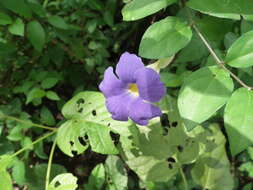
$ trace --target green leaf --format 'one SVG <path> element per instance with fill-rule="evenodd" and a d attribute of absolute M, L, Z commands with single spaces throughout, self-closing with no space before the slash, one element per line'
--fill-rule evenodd
<path fill-rule="evenodd" d="M 69 26 L 68 25 L 63 18 L 55 15 L 54 16 L 50 16 L 48 19 L 48 22 L 53 26 L 57 28 L 65 30 L 69 29 Z"/>
<path fill-rule="evenodd" d="M 75 151 L 78 155 L 79 154 L 83 152 L 88 148 L 89 144 L 90 144 L 93 151 L 96 152 L 104 154 L 117 154 L 118 152 L 112 140 L 110 135 L 110 131 L 108 127 L 103 125 L 94 123 L 92 122 L 88 122 L 82 119 L 71 119 L 73 120 L 69 120 L 62 125 L 59 130 L 57 134 L 57 144 L 62 151 L 66 154 L 70 156 L 72 156 Z"/>
<path fill-rule="evenodd" d="M 21 20 L 23 19 L 17 18 L 15 22 L 8 27 L 9 32 L 13 34 L 14 35 L 24 36 L 24 26 L 25 28 L 23 21 Z"/>
<path fill-rule="evenodd" d="M 47 107 L 43 106 L 40 113 L 41 121 L 43 123 L 47 125 L 52 126 L 56 124 L 56 123 L 55 119 L 53 115 L 49 109 Z"/>
<path fill-rule="evenodd" d="M 42 88 L 44 89 L 48 89 L 53 87 L 58 83 L 59 79 L 55 77 L 51 77 L 44 79 L 41 84 Z"/>
<path fill-rule="evenodd" d="M 32 21 L 28 23 L 27 28 L 27 35 L 31 43 L 37 51 L 41 52 L 43 48 L 45 43 L 45 39 L 46 35 L 44 30 L 41 24 L 37 21 Z"/>
<path fill-rule="evenodd" d="M 21 186 L 25 185 L 26 181 L 25 174 L 25 165 L 23 161 L 18 160 L 14 162 L 12 170 L 12 174 L 13 178 L 17 184 Z"/>
<path fill-rule="evenodd" d="M 165 58 L 169 57 L 173 55 L 186 46 L 190 41 L 192 36 L 192 32 L 190 26 L 188 26 L 186 22 L 176 17 L 168 17 L 164 19 L 153 24 L 147 29 L 142 38 L 141 43 L 139 49 L 139 54 L 143 57 L 152 59 Z"/>
<path fill-rule="evenodd" d="M 27 95 L 26 105 L 27 104 L 31 102 L 36 99 L 39 99 L 45 96 L 46 94 L 47 93 L 43 90 L 39 88 L 33 88 Z"/>
<path fill-rule="evenodd" d="M 253 11 L 253 5 L 251 0 L 207 0 L 203 1 L 197 0 L 190 0 L 186 5 L 193 9 L 204 13 L 219 17 L 236 19 L 240 19 L 240 15 L 244 14 L 247 15 L 251 15 Z"/>
<path fill-rule="evenodd" d="M 118 133 L 125 136 L 129 135 L 129 129 L 128 127 L 132 125 L 131 121 L 127 122 L 123 122 L 114 120 L 111 118 L 111 114 L 107 111 L 107 109 L 105 105 L 105 101 L 106 101 L 102 93 L 89 91 L 84 91 L 86 92 L 81 92 L 75 96 L 65 104 L 62 110 L 62 113 L 66 119 L 78 118 L 82 118 L 83 120 L 101 125 L 103 125 L 110 128 L 113 132 Z"/>
<path fill-rule="evenodd" d="M 8 9 L 14 12 L 15 13 L 20 14 L 18 15 L 23 16 L 27 18 L 31 18 L 32 14 L 32 13 L 26 2 L 23 0 L 10 0 L 6 1 L 0 1 L 0 5 L 1 4 Z"/>
<path fill-rule="evenodd" d="M 98 164 L 92 171 L 90 177 L 89 175 L 88 184 L 85 184 L 85 189 L 90 190 L 101 190 L 105 182 L 105 169 L 103 164 Z"/>
<path fill-rule="evenodd" d="M 233 90 L 233 82 L 228 73 L 222 69 L 216 66 L 209 67 L 205 67 L 198 70 L 194 72 L 186 79 L 184 84 L 181 89 L 178 100 L 178 106 L 181 117 L 192 122 L 201 123 L 209 118 L 226 103 L 230 96 Z"/>
<path fill-rule="evenodd" d="M 1 12 L 0 13 L 0 25 L 7 25 L 12 23 L 12 19 L 8 14 Z"/>
<path fill-rule="evenodd" d="M 143 18 L 157 12 L 162 9 L 167 7 L 169 5 L 176 2 L 176 0 L 134 0 L 127 4 L 126 4 L 122 10 L 123 20 L 127 21 L 131 21 Z"/>
<path fill-rule="evenodd" d="M 11 155 L 5 154 L 7 155 L 0 156 L 0 172 L 2 170 L 6 170 L 11 164 L 13 160 L 13 157 Z"/>
<path fill-rule="evenodd" d="M 118 158 L 120 157 L 114 156 L 109 156 L 107 157 L 105 165 L 107 173 L 109 179 L 108 180 L 111 185 L 117 190 L 127 190 L 128 179 L 126 170 L 124 167 L 124 163 Z"/>
<path fill-rule="evenodd" d="M 58 101 L 60 100 L 60 97 L 58 96 L 56 92 L 52 91 L 47 91 L 46 93 L 46 97 L 51 100 Z"/>
<path fill-rule="evenodd" d="M 216 190 L 232 190 L 234 185 L 233 177 L 231 173 L 230 172 L 230 163 L 227 157 L 226 152 L 225 145 L 226 141 L 225 138 L 220 130 L 218 125 L 211 125 L 207 128 L 212 132 L 207 138 L 207 139 L 215 142 L 216 146 L 211 152 L 205 152 L 196 162 L 191 172 L 193 178 L 196 183 L 202 186 L 202 189 Z"/>
<path fill-rule="evenodd" d="M 6 56 L 10 54 L 15 52 L 16 50 L 16 49 L 15 45 L 14 45 L 10 43 L 1 43 L 0 41 L 0 56 Z"/>
<path fill-rule="evenodd" d="M 3 190 L 13 190 L 12 182 L 10 174 L 6 171 L 2 170 L 0 170 L 0 180 L 1 178 L 0 189 Z"/>
<path fill-rule="evenodd" d="M 78 186 L 77 183 L 77 178 L 70 173 L 64 173 L 66 174 L 61 174 L 55 177 L 49 185 L 49 189 L 47 190 L 76 190 Z"/>
<path fill-rule="evenodd" d="M 231 47 L 229 49 L 225 60 L 227 64 L 228 64 L 233 67 L 239 68 L 243 68 L 252 66 L 253 64 L 252 60 L 253 58 L 253 30 L 242 35 L 239 39 L 235 41 Z"/>
<path fill-rule="evenodd" d="M 234 155 L 235 155 L 246 149 L 249 146 L 253 144 L 253 138 L 252 140 L 253 132 L 251 129 L 252 128 L 253 112 L 253 92 L 244 88 L 240 88 L 233 93 L 226 106 L 224 116 L 225 126 L 229 140 L 230 148 L 233 156 Z"/>

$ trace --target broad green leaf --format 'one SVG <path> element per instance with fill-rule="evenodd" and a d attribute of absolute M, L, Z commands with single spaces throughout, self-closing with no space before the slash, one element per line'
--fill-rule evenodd
<path fill-rule="evenodd" d="M 24 27 L 25 27 L 23 22 L 22 19 L 18 18 L 19 19 L 15 19 L 17 20 L 13 22 L 8 28 L 9 32 L 15 35 L 24 36 Z"/>
<path fill-rule="evenodd" d="M 46 97 L 51 100 L 57 101 L 61 99 L 60 98 L 57 94 L 56 92 L 49 90 L 51 91 L 47 91 L 46 93 Z"/>
<path fill-rule="evenodd" d="M 1 12 L 0 13 L 0 25 L 7 25 L 12 23 L 12 19 L 8 14 Z"/>
<path fill-rule="evenodd" d="M 74 156 L 73 152 L 74 153 L 79 154 L 85 151 L 88 147 L 88 143 L 85 141 L 89 140 L 85 138 L 85 135 L 87 135 L 87 131 L 81 122 L 77 120 L 69 120 L 62 124 L 57 133 L 57 144 L 61 151 L 70 156 Z"/>
<path fill-rule="evenodd" d="M 27 95 L 26 105 L 27 104 L 31 102 L 35 99 L 39 99 L 45 96 L 46 94 L 47 93 L 43 90 L 39 88 L 33 88 Z"/>
<path fill-rule="evenodd" d="M 251 129 L 252 128 L 253 114 L 253 92 L 244 88 L 240 88 L 233 93 L 226 106 L 224 116 L 225 126 L 229 140 L 230 150 L 231 148 L 232 155 L 235 155 L 246 149 L 249 146 L 253 144 L 253 138 L 252 140 L 253 132 Z"/>
<path fill-rule="evenodd" d="M 73 120 L 69 120 L 62 125 L 59 130 L 57 136 L 57 144 L 62 151 L 66 154 L 70 156 L 72 156 L 75 151 L 78 155 L 79 154 L 83 152 L 88 148 L 89 144 L 91 145 L 91 149 L 95 152 L 101 153 L 104 154 L 114 154 L 118 153 L 118 152 L 111 138 L 109 128 L 103 125 L 85 121 L 86 120 L 78 119 L 71 119 Z"/>
<path fill-rule="evenodd" d="M 81 92 L 75 96 L 65 104 L 62 110 L 62 113 L 66 119 L 78 118 L 82 118 L 83 120 L 101 125 L 103 125 L 110 128 L 113 132 L 118 133 L 121 135 L 128 136 L 130 132 L 128 127 L 132 125 L 131 121 L 127 122 L 123 122 L 114 120 L 111 118 L 111 114 L 107 111 L 107 109 L 105 105 L 105 99 L 102 93 L 98 92 L 87 91 L 85 92 Z"/>
<path fill-rule="evenodd" d="M 31 43 L 37 51 L 41 52 L 44 46 L 45 42 L 46 35 L 44 29 L 41 24 L 37 21 L 32 21 L 27 24 L 27 35 Z"/>
<path fill-rule="evenodd" d="M 61 174 L 57 176 L 50 182 L 48 190 L 76 190 L 78 186 L 77 183 L 77 178 L 70 173 L 64 173 L 66 174 Z"/>
<path fill-rule="evenodd" d="M 165 58 L 169 57 L 173 55 L 186 46 L 190 41 L 192 36 L 192 32 L 190 26 L 187 25 L 187 22 L 176 17 L 168 17 L 164 19 L 153 24 L 147 29 L 142 38 L 141 43 L 139 49 L 139 53 L 142 57 L 154 59 Z"/>
<path fill-rule="evenodd" d="M 44 89 L 48 89 L 53 87 L 58 83 L 59 79 L 55 77 L 51 77 L 44 79 L 41 84 L 42 88 Z"/>
<path fill-rule="evenodd" d="M 0 157 L 0 172 L 2 170 L 6 170 L 11 164 L 13 160 L 13 157 L 10 155 L 6 155 L 8 154 L 1 156 Z"/>
<path fill-rule="evenodd" d="M 186 120 L 197 123 L 201 123 L 209 118 L 226 103 L 230 96 L 233 90 L 233 82 L 228 73 L 222 69 L 216 66 L 209 67 L 205 67 L 198 70 L 194 72 L 186 79 L 184 84 L 181 89 L 178 100 L 178 106 L 181 117 L 182 117 Z"/>
<path fill-rule="evenodd" d="M 13 190 L 12 182 L 10 174 L 8 172 L 4 170 L 0 170 L 0 180 L 1 178 L 0 189 L 3 190 Z"/>
<path fill-rule="evenodd" d="M 253 31 L 251 31 L 244 34 L 238 39 L 237 39 L 229 49 L 227 53 L 226 60 L 225 58 L 226 63 L 233 67 L 239 68 L 243 68 L 252 66 L 253 64 L 253 60 L 252 62 L 253 56 Z"/>
<path fill-rule="evenodd" d="M 106 172 L 108 176 L 108 179 L 107 179 L 110 185 L 111 184 L 117 190 L 127 190 L 128 188 L 128 179 L 126 170 L 124 167 L 124 163 L 116 156 L 112 156 L 112 155 L 107 157 L 105 165 L 106 169 Z"/>
<path fill-rule="evenodd" d="M 162 9 L 167 7 L 169 5 L 176 2 L 176 0 L 134 0 L 127 4 L 126 4 L 122 10 L 123 20 L 127 21 L 131 21 L 143 18 L 157 12 Z"/>
<path fill-rule="evenodd" d="M 70 27 L 68 25 L 63 18 L 55 15 L 54 16 L 50 16 L 48 19 L 48 22 L 53 26 L 60 29 L 66 30 Z"/>
<path fill-rule="evenodd" d="M 40 113 L 41 121 L 43 123 L 47 125 L 51 126 L 55 125 L 56 122 L 54 117 L 52 113 L 51 112 L 47 107 L 43 106 Z"/>
<path fill-rule="evenodd" d="M 85 189 L 88 190 L 101 190 L 105 182 L 105 169 L 103 164 L 98 164 L 92 171 L 90 175 L 88 180 L 88 184 L 85 184 Z"/>
<path fill-rule="evenodd" d="M 191 172 L 193 178 L 196 183 L 202 186 L 202 189 L 217 190 L 232 190 L 234 185 L 234 182 L 232 174 L 230 172 L 230 163 L 227 157 L 226 152 L 225 146 L 226 140 L 219 128 L 219 126 L 214 124 L 215 125 L 211 125 L 207 128 L 212 132 L 206 139 L 210 140 L 214 141 L 217 146 L 210 152 L 207 152 L 202 155 L 201 156 L 196 162 Z"/>
<path fill-rule="evenodd" d="M 32 13 L 26 2 L 23 0 L 10 0 L 6 1 L 0 1 L 0 5 L 1 4 L 8 9 L 14 12 L 15 13 L 19 14 L 21 16 L 25 16 L 23 17 L 30 18 L 32 15 Z"/>
<path fill-rule="evenodd" d="M 247 15 L 251 15 L 253 11 L 253 5 L 251 0 L 201 0 L 203 1 L 197 0 L 190 0 L 186 5 L 193 9 L 204 13 L 219 17 L 237 19 L 239 19 L 240 15 L 244 14 Z"/>

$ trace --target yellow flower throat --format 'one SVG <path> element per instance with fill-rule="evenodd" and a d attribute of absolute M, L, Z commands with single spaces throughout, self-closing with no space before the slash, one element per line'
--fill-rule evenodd
<path fill-rule="evenodd" d="M 138 96 L 139 95 L 139 91 L 138 86 L 134 83 L 130 83 L 128 87 L 128 91 L 133 94 Z"/>

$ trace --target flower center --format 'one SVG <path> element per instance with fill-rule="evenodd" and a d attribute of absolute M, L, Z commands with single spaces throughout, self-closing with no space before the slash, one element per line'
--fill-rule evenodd
<path fill-rule="evenodd" d="M 137 96 L 139 95 L 139 91 L 138 86 L 134 83 L 130 83 L 128 87 L 128 91 L 133 94 Z"/>

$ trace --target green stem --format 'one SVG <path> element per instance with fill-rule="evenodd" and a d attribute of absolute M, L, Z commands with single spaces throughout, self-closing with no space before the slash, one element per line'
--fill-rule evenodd
<path fill-rule="evenodd" d="M 44 8 L 46 8 L 49 0 L 44 0 L 43 5 Z"/>
<path fill-rule="evenodd" d="M 47 170 L 46 177 L 45 186 L 45 190 L 48 190 L 50 177 L 51 168 L 52 164 L 53 156 L 55 150 L 56 144 L 56 139 L 55 139 L 51 149 L 49 158 Z"/>
<path fill-rule="evenodd" d="M 55 131 L 49 133 L 39 138 L 30 144 L 19 150 L 13 154 L 12 153 L 12 157 L 14 157 L 18 155 L 26 150 L 30 148 L 30 146 L 35 144 L 47 138 L 55 133 L 56 133 L 56 129 Z"/>
<path fill-rule="evenodd" d="M 239 84 L 249 90 L 253 90 L 253 87 L 250 86 L 246 84 L 238 77 L 231 71 L 225 66 L 225 62 L 219 58 L 213 49 L 204 36 L 200 31 L 195 23 L 195 22 L 192 17 L 190 10 L 187 8 L 186 7 L 188 16 L 191 26 L 193 27 L 197 34 L 205 45 L 208 50 L 212 56 L 215 60 L 216 64 L 218 65 L 224 70 L 229 73 L 231 77 L 235 79 Z M 183 3 L 185 2 L 183 1 L 182 1 Z"/>
<path fill-rule="evenodd" d="M 188 182 L 187 181 L 184 173 L 182 167 L 180 167 L 180 173 L 182 177 L 184 185 L 185 190 L 188 190 Z"/>
<path fill-rule="evenodd" d="M 5 115 L 2 115 L 2 117 L 8 119 L 16 121 L 20 123 L 26 124 L 29 125 L 36 127 L 45 129 L 49 130 L 53 130 L 53 131 L 57 129 L 55 128 L 54 128 L 38 124 L 37 124 L 23 120 L 17 118 L 12 116 L 7 115 L 3 114 Z"/>

